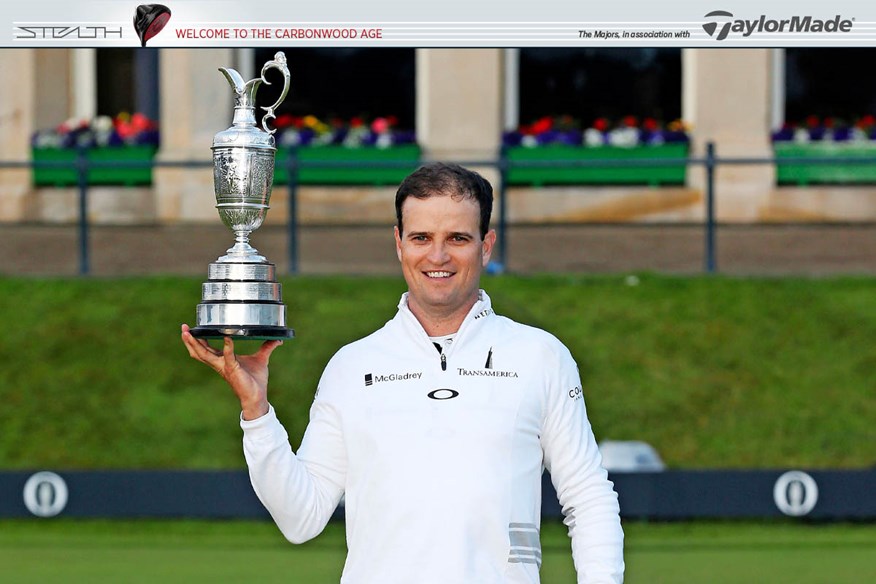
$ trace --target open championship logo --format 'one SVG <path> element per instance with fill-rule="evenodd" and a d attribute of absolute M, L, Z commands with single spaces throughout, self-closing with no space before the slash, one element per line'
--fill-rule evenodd
<path fill-rule="evenodd" d="M 843 18 L 838 14 L 830 19 L 820 19 L 809 16 L 793 16 L 787 19 L 770 19 L 764 14 L 753 20 L 735 19 L 732 13 L 722 10 L 715 10 L 706 14 L 703 18 L 712 19 L 702 25 L 704 31 L 711 37 L 718 41 L 726 39 L 731 32 L 738 33 L 747 38 L 756 33 L 849 33 L 852 29 L 854 19 Z"/>

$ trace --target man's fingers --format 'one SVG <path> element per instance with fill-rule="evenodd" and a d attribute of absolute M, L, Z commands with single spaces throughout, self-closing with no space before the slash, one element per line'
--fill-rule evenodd
<path fill-rule="evenodd" d="M 263 342 L 255 355 L 259 360 L 263 360 L 267 364 L 272 353 L 276 348 L 283 344 L 283 340 L 271 340 Z"/>
<path fill-rule="evenodd" d="M 204 363 L 216 369 L 222 366 L 216 364 L 217 359 L 221 359 L 222 354 L 212 349 L 206 341 L 202 339 L 197 339 L 191 335 L 188 325 L 182 325 L 181 331 L 181 337 L 183 342 L 191 357 Z"/>
<path fill-rule="evenodd" d="M 234 348 L 232 338 L 225 336 L 224 341 L 222 355 L 224 362 L 224 367 L 226 374 L 229 374 L 236 370 L 240 365 L 234 352 Z"/>

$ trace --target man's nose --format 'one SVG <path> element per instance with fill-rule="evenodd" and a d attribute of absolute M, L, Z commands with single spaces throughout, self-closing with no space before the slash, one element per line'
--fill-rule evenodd
<path fill-rule="evenodd" d="M 447 262 L 449 258 L 446 245 L 442 242 L 435 241 L 430 247 L 428 255 L 429 261 L 434 264 L 439 265 Z"/>

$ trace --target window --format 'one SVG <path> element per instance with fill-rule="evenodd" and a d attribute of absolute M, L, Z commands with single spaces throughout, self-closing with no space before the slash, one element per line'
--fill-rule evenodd
<path fill-rule="evenodd" d="M 102 48 L 96 51 L 97 93 L 97 101 L 96 114 L 114 117 L 122 112 L 140 112 L 152 120 L 157 120 L 159 112 L 158 63 L 158 52 L 153 50 L 115 48 Z"/>
<path fill-rule="evenodd" d="M 876 78 L 867 73 L 876 55 L 876 48 L 786 48 L 785 53 L 785 121 L 792 123 L 802 123 L 810 116 L 839 118 L 848 122 L 867 114 L 876 114 Z"/>
<path fill-rule="evenodd" d="M 531 49 L 523 48 L 519 54 L 519 123 L 526 124 L 544 116 L 570 115 L 586 124 L 600 117 L 618 120 L 625 116 L 650 117 L 666 122 L 681 118 L 681 50 L 676 48 L 620 49 L 605 49 L 591 48 L 571 49 L 559 48 Z"/>
<path fill-rule="evenodd" d="M 368 119 L 392 115 L 398 118 L 398 128 L 413 129 L 415 124 L 415 49 L 332 48 L 328 49 L 307 49 L 284 49 L 291 77 L 289 94 L 277 110 L 278 115 L 286 113 L 296 116 L 314 115 L 321 119 L 336 117 L 346 120 L 360 115 Z M 275 102 L 281 89 L 278 82 L 268 86 L 263 84 L 257 95 L 258 103 L 267 105 Z M 272 59 L 277 49 L 256 49 L 254 53 L 256 73 L 260 71 L 264 63 Z"/>

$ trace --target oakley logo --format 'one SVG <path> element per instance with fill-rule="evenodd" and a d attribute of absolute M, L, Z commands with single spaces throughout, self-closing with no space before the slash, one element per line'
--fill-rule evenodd
<path fill-rule="evenodd" d="M 746 38 L 756 33 L 847 33 L 852 30 L 854 19 L 845 19 L 837 14 L 831 19 L 820 19 L 809 16 L 794 16 L 789 19 L 771 19 L 762 14 L 759 18 L 748 20 L 744 19 L 724 20 L 733 18 L 733 13 L 721 10 L 706 13 L 705 18 L 713 20 L 703 24 L 703 30 L 710 36 L 719 41 L 726 39 L 731 32 L 740 34 Z"/>
<path fill-rule="evenodd" d="M 459 392 L 455 390 L 446 388 L 440 388 L 442 389 L 437 389 L 430 392 L 426 395 L 431 399 L 441 401 L 447 400 L 455 398 L 459 396 Z"/>

